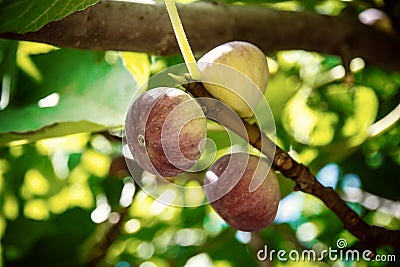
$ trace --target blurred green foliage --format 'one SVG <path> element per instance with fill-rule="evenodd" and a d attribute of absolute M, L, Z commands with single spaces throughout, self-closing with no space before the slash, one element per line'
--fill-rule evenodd
<path fill-rule="evenodd" d="M 184 62 L 181 56 L 159 57 L 137 53 L 99 52 L 62 49 L 40 44 L 0 40 L 0 73 L 2 77 L 2 91 L 0 105 L 0 206 L 1 266 L 161 266 L 214 266 L 219 267 L 242 266 L 261 266 L 256 256 L 257 251 L 265 245 L 270 249 L 299 250 L 311 248 L 320 251 L 329 247 L 336 248 L 338 238 L 344 238 L 350 247 L 357 248 L 357 240 L 345 230 L 336 216 L 315 197 L 292 191 L 293 182 L 280 176 L 282 200 L 276 222 L 260 232 L 251 234 L 237 231 L 229 227 L 208 205 L 190 208 L 172 207 L 156 201 L 135 184 L 125 165 L 120 132 L 129 103 L 141 90 L 150 76 L 166 68 Z M 306 51 L 280 51 L 268 58 L 271 76 L 265 95 L 274 115 L 277 131 L 276 142 L 300 162 L 309 166 L 324 185 L 333 187 L 361 217 L 369 223 L 392 229 L 400 229 L 400 196 L 398 192 L 400 167 L 400 124 L 394 123 L 385 127 L 378 124 L 399 105 L 400 96 L 400 74 L 369 66 L 360 58 L 352 59 L 349 66 L 345 66 L 340 58 Z M 276 8 L 292 10 L 307 10 L 335 16 L 346 8 L 355 7 L 359 10 L 374 6 L 375 1 L 255 1 L 245 3 L 266 3 Z M 390 266 L 385 262 L 347 262 L 326 259 L 320 262 L 280 262 L 276 258 L 270 263 L 276 266 Z M 232 147 L 225 131 L 210 121 L 208 136 L 215 141 L 219 154 Z M 200 202 L 204 196 L 186 196 L 182 201 L 189 203 Z M 186 186 L 199 186 L 198 179 L 179 181 Z M 383 255 L 393 253 L 389 248 L 381 248 L 379 253 Z"/>

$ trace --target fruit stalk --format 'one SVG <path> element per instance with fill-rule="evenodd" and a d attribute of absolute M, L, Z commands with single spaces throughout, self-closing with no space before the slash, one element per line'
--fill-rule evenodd
<path fill-rule="evenodd" d="M 200 72 L 198 68 L 192 51 L 182 25 L 174 0 L 165 0 L 165 2 L 171 23 L 172 23 L 173 29 L 179 46 L 192 79 L 195 80 L 200 80 Z"/>

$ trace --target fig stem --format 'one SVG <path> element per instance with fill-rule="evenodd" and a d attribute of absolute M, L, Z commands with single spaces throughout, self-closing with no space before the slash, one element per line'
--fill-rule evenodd
<path fill-rule="evenodd" d="M 200 80 L 201 76 L 200 71 L 196 63 L 196 61 L 190 46 L 187 38 L 181 21 L 174 0 L 165 0 L 165 2 L 170 20 L 179 46 L 185 62 L 192 79 L 195 80 Z"/>

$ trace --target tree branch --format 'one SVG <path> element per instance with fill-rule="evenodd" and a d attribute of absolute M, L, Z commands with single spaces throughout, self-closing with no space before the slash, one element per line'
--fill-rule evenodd
<path fill-rule="evenodd" d="M 396 251 L 400 251 L 400 230 L 388 230 L 384 228 L 376 226 L 370 226 L 365 222 L 351 209 L 346 204 L 331 187 L 324 187 L 315 177 L 311 172 L 308 167 L 297 162 L 287 153 L 277 145 L 275 149 L 272 149 L 275 145 L 271 139 L 264 134 L 256 124 L 250 125 L 247 121 L 242 120 L 243 125 L 245 125 L 246 132 L 244 133 L 234 120 L 225 119 L 230 113 L 225 112 L 227 106 L 215 102 L 203 101 L 202 98 L 213 98 L 207 91 L 202 83 L 190 82 L 185 86 L 186 90 L 199 100 L 200 104 L 205 106 L 205 113 L 208 118 L 217 118 L 217 121 L 240 136 L 248 140 L 251 145 L 273 160 L 273 168 L 295 182 L 295 186 L 294 190 L 304 192 L 315 196 L 324 202 L 324 204 L 336 214 L 343 224 L 344 228 L 358 238 L 361 246 L 375 253 L 377 248 L 384 245 L 390 245 L 394 247 Z M 371 257 L 375 257 L 374 253 Z"/>
<path fill-rule="evenodd" d="M 203 53 L 220 44 L 232 40 L 244 40 L 255 44 L 268 54 L 278 50 L 295 49 L 301 49 L 328 54 L 341 55 L 346 51 L 346 56 L 353 58 L 358 56 L 364 58 L 369 63 L 393 70 L 400 70 L 400 37 L 386 33 L 372 27 L 361 24 L 358 20 L 342 16 L 331 17 L 309 12 L 298 12 L 280 11 L 262 6 L 246 5 L 228 5 L 205 2 L 196 2 L 189 4 L 179 4 L 178 8 L 184 27 L 193 50 L 198 53 Z M 180 53 L 178 47 L 164 3 L 156 2 L 150 4 L 131 2 L 104 0 L 82 11 L 76 12 L 59 21 L 51 22 L 38 31 L 24 34 L 6 33 L 0 34 L 0 38 L 4 38 L 42 42 L 64 47 L 95 50 L 124 50 L 144 52 L 153 54 L 168 55 Z"/>

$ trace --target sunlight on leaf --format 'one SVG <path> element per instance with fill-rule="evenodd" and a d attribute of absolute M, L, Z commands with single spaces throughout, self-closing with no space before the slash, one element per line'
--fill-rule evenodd
<path fill-rule="evenodd" d="M 315 145 L 319 146 L 328 144 L 333 140 L 334 134 L 334 127 L 337 122 L 337 116 L 330 112 L 320 112 L 310 109 L 307 103 L 309 94 L 309 89 L 302 89 L 289 101 L 284 110 L 282 116 L 282 122 L 287 132 L 293 136 L 297 141 L 306 144 Z"/>
<path fill-rule="evenodd" d="M 272 7 L 280 10 L 293 11 L 299 11 L 302 9 L 302 5 L 297 1 L 278 1 L 277 3 L 273 3 L 269 5 Z"/>
<path fill-rule="evenodd" d="M 217 260 L 213 261 L 213 263 L 214 267 L 233 267 L 232 263 L 226 260 Z"/>
<path fill-rule="evenodd" d="M 99 177 L 103 177 L 108 174 L 109 168 L 111 163 L 111 159 L 106 155 L 97 152 L 93 150 L 87 150 L 83 153 L 82 158 L 82 165 L 88 172 L 93 174 Z"/>
<path fill-rule="evenodd" d="M 0 217 L 0 237 L 2 237 L 7 225 L 6 221 L 1 215 Z M 0 247 L 0 252 L 2 252 L 2 250 Z"/>
<path fill-rule="evenodd" d="M 12 157 L 17 158 L 21 156 L 22 154 L 23 156 L 24 150 L 24 146 L 22 145 L 18 146 L 10 146 L 10 150 L 9 151 L 11 156 L 12 154 Z"/>
<path fill-rule="evenodd" d="M 282 119 L 284 127 L 287 127 L 286 130 L 288 132 L 298 141 L 306 144 L 311 142 L 309 138 L 311 133 L 312 127 L 317 123 L 317 119 L 311 110 L 307 108 L 306 102 L 308 97 L 307 91 L 303 89 L 298 92 L 288 103 L 285 108 L 283 112 Z"/>
<path fill-rule="evenodd" d="M 93 196 L 89 187 L 85 182 L 81 184 L 74 184 L 68 187 L 63 188 L 60 192 L 53 196 L 49 200 L 49 205 L 51 212 L 56 214 L 60 214 L 64 212 L 69 208 L 76 207 L 80 207 L 88 209 L 93 207 L 94 202 Z"/>
<path fill-rule="evenodd" d="M 82 183 L 80 184 L 76 184 L 72 185 L 69 189 L 69 193 L 70 205 L 71 207 L 75 206 L 85 208 L 87 209 L 92 207 L 94 204 L 94 200 L 90 187 L 88 183 Z"/>
<path fill-rule="evenodd" d="M 66 211 L 70 206 L 70 188 L 65 188 L 63 189 L 55 195 L 50 198 L 49 199 L 49 207 L 52 213 L 56 214 L 60 214 Z"/>
<path fill-rule="evenodd" d="M 153 200 L 149 195 L 142 191 L 138 191 L 136 195 L 133 203 L 130 210 L 131 215 L 140 218 L 152 218 L 153 216 L 154 215 L 149 212 L 149 208 L 153 201 Z"/>
<path fill-rule="evenodd" d="M 279 66 L 278 62 L 274 59 L 270 57 L 265 57 L 267 58 L 267 62 L 269 73 L 270 75 L 274 75 L 279 70 Z"/>
<path fill-rule="evenodd" d="M 292 68 L 299 68 L 299 76 L 302 81 L 303 85 L 307 87 L 313 87 L 315 81 L 317 76 L 321 71 L 321 62 L 325 59 L 321 55 L 317 53 L 300 50 L 292 50 L 288 51 L 279 52 L 277 56 L 279 64 L 284 70 L 288 70 Z"/>
<path fill-rule="evenodd" d="M 48 205 L 45 200 L 39 199 L 33 199 L 25 203 L 24 212 L 24 216 L 35 220 L 44 220 L 48 219 L 50 215 L 49 213 L 49 209 Z"/>
<path fill-rule="evenodd" d="M 315 10 L 320 14 L 327 15 L 335 16 L 340 14 L 343 8 L 347 6 L 341 1 L 333 0 L 325 0 L 315 6 Z"/>
<path fill-rule="evenodd" d="M 130 240 L 118 240 L 112 243 L 108 250 L 107 251 L 105 258 L 106 262 L 113 265 L 113 263 L 117 261 L 118 257 L 122 254 L 127 247 L 132 248 L 137 248 L 137 243 L 141 242 L 138 240 L 134 240 L 136 244 L 134 244 L 132 239 L 128 239 Z"/>
<path fill-rule="evenodd" d="M 43 79 L 42 74 L 30 57 L 32 55 L 44 53 L 47 53 L 53 50 L 57 50 L 58 48 L 54 46 L 42 43 L 31 42 L 25 41 L 18 42 L 17 59 L 17 63 L 20 68 L 36 81 L 40 81 Z"/>
<path fill-rule="evenodd" d="M 75 183 L 83 183 L 87 181 L 89 179 L 90 175 L 86 169 L 80 164 L 71 171 L 69 176 L 68 179 L 70 182 Z"/>
<path fill-rule="evenodd" d="M 305 148 L 300 151 L 298 151 L 296 155 L 299 162 L 300 162 L 303 164 L 307 165 L 309 164 L 318 157 L 319 153 L 318 149 L 310 148 L 312 147 L 308 147 L 306 148 Z"/>
<path fill-rule="evenodd" d="M 11 195 L 7 195 L 9 196 L 5 196 L 5 203 L 3 207 L 3 211 L 6 218 L 10 220 L 15 220 L 17 217 L 19 213 L 19 211 L 18 206 L 19 208 L 18 202 L 15 196 Z"/>
<path fill-rule="evenodd" d="M 132 73 L 136 80 L 140 88 L 144 88 L 143 87 L 149 78 L 150 76 L 150 63 L 148 55 L 144 53 L 128 52 L 121 52 L 122 58 L 124 59 L 126 68 Z"/>
<path fill-rule="evenodd" d="M 351 136 L 351 143 L 353 146 L 359 144 L 366 139 L 368 133 L 368 129 L 370 125 L 374 122 L 377 115 L 378 109 L 378 99 L 376 95 L 372 89 L 367 87 L 360 86 L 356 88 L 354 108 L 354 116 L 348 118 L 343 128 L 343 136 Z"/>
<path fill-rule="evenodd" d="M 35 143 L 37 149 L 40 154 L 45 155 L 51 155 L 60 150 L 64 151 L 66 153 L 71 153 L 78 152 L 82 151 L 85 147 L 89 139 L 89 135 L 85 133 L 81 134 L 66 135 L 62 137 L 45 139 L 40 140 Z"/>
<path fill-rule="evenodd" d="M 50 187 L 49 183 L 45 177 L 36 169 L 29 169 L 25 174 L 24 183 L 21 189 L 22 196 L 23 194 L 25 198 L 28 198 L 35 195 L 44 195 L 48 192 Z"/>

